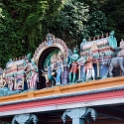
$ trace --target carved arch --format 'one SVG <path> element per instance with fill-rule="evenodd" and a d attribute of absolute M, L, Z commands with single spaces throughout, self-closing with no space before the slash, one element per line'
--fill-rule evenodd
<path fill-rule="evenodd" d="M 47 40 L 41 43 L 37 49 L 36 50 L 33 56 L 33 60 L 37 63 L 38 66 L 39 59 L 43 52 L 48 49 L 51 48 L 58 48 L 61 52 L 65 53 L 66 56 L 68 56 L 68 48 L 65 43 L 62 39 L 57 38 L 56 39 L 54 35 L 52 35 L 53 37 L 53 43 L 49 45 L 48 46 L 48 41 Z"/>

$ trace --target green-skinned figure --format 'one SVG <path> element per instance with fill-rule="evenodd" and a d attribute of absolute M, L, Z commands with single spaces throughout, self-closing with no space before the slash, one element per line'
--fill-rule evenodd
<path fill-rule="evenodd" d="M 70 57 L 69 68 L 71 66 L 69 74 L 69 83 L 75 83 L 77 78 L 78 66 L 78 65 L 77 61 L 79 57 L 77 48 L 74 48 L 73 53 L 74 54 Z"/>
<path fill-rule="evenodd" d="M 108 38 L 108 42 L 111 47 L 115 49 L 116 47 L 117 49 L 117 42 L 115 37 L 114 36 L 114 31 L 112 31 L 111 30 L 110 35 Z"/>

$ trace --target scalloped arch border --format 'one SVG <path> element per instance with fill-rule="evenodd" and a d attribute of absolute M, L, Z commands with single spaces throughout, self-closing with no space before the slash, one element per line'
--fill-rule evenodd
<path fill-rule="evenodd" d="M 42 42 L 36 50 L 33 56 L 33 59 L 36 63 L 38 66 L 39 59 L 43 52 L 48 49 L 52 47 L 54 47 L 59 48 L 62 53 L 65 53 L 66 57 L 68 56 L 68 48 L 66 44 L 62 39 L 56 38 L 54 36 L 52 45 L 48 46 L 47 43 L 47 41 Z"/>

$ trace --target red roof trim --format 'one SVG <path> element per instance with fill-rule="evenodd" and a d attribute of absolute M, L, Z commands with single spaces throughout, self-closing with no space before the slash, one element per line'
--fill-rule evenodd
<path fill-rule="evenodd" d="M 124 90 L 118 90 L 116 91 L 110 91 L 99 93 L 89 94 L 85 95 L 75 96 L 60 98 L 55 98 L 46 100 L 42 100 L 34 101 L 23 103 L 19 103 L 8 105 L 0 106 L 0 112 L 10 111 L 14 110 L 18 110 L 35 107 L 41 107 L 53 105 L 57 105 L 71 103 L 84 102 L 88 101 L 87 102 L 98 100 L 115 98 L 124 97 Z"/>

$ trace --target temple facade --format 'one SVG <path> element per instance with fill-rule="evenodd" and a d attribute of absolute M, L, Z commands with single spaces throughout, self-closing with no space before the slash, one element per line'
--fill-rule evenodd
<path fill-rule="evenodd" d="M 84 38 L 81 43 L 79 49 L 77 46 L 72 50 L 69 49 L 66 44 L 62 39 L 57 38 L 50 33 L 46 35 L 46 40 L 42 42 L 36 50 L 33 56 L 29 53 L 28 55 L 13 59 L 10 59 L 6 65 L 5 69 L 0 68 L 0 124 L 66 124 L 112 124 L 123 124 L 124 122 L 124 67 L 124 63 L 123 58 L 124 54 L 123 50 L 124 43 L 123 38 L 120 43 L 120 47 L 117 47 L 117 42 L 114 36 L 114 30 L 109 35 L 103 36 L 103 35 L 88 41 Z"/>

